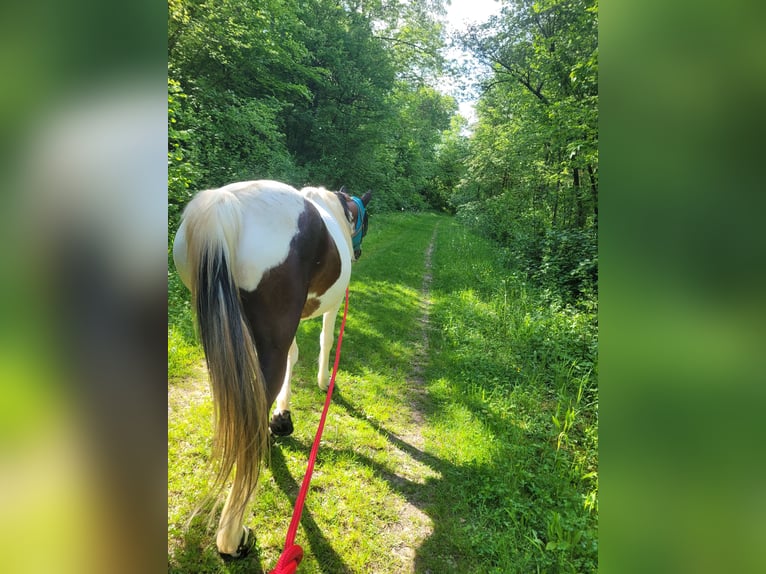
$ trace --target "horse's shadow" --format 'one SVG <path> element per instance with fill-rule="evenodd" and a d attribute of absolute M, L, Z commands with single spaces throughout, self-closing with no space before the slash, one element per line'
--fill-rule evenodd
<path fill-rule="evenodd" d="M 432 469 L 440 472 L 445 471 L 448 464 L 442 460 L 421 450 L 406 442 L 383 426 L 375 420 L 365 414 L 350 402 L 337 390 L 333 397 L 333 403 L 343 407 L 349 415 L 357 419 L 366 423 L 398 449 L 404 452 L 414 459 L 428 466 Z M 367 459 L 371 465 L 379 469 L 381 465 L 369 459 Z M 394 474 L 389 471 L 383 471 L 383 475 Z M 402 480 L 397 474 L 397 482 Z M 362 461 L 366 458 L 362 456 Z"/>
<path fill-rule="evenodd" d="M 368 467 L 391 485 L 392 489 L 400 494 L 411 504 L 426 514 L 429 514 L 429 503 L 432 499 L 436 479 L 429 479 L 424 483 L 415 482 L 398 474 L 385 465 L 356 451 L 327 447 L 323 447 L 338 455 L 352 455 L 355 461 Z M 370 426 L 396 448 L 442 476 L 448 476 L 453 465 L 439 458 L 429 454 L 407 442 L 364 413 L 341 394 L 340 390 L 336 388 L 332 402 L 344 409 L 346 413 Z M 331 543 L 322 533 L 307 507 L 304 507 L 301 525 L 311 547 L 311 551 L 316 557 L 322 571 L 327 574 L 348 573 L 353 572 L 333 548 Z M 295 450 L 309 452 L 312 444 L 299 441 L 292 437 L 278 439 L 271 450 L 271 469 L 276 483 L 287 497 L 294 502 L 299 486 L 288 470 L 280 446 L 284 446 Z M 415 566 L 417 572 L 417 562 L 421 557 L 415 554 Z"/>
<path fill-rule="evenodd" d="M 445 535 L 435 513 L 440 482 L 453 480 L 457 472 L 465 481 L 467 474 L 476 474 L 476 480 L 492 469 L 471 465 L 458 466 L 426 452 L 404 440 L 362 410 L 336 388 L 333 397 L 334 406 L 340 407 L 346 414 L 366 424 L 395 448 L 433 471 L 435 475 L 422 482 L 414 481 L 397 473 L 395 469 L 353 449 L 345 449 L 324 445 L 322 449 L 332 451 L 333 456 L 350 456 L 356 463 L 370 468 L 410 504 L 432 519 L 433 531 L 412 550 L 413 558 L 412 570 L 419 573 L 427 559 L 431 565 L 435 557 L 447 573 L 458 571 L 459 553 L 453 559 L 444 541 Z M 174 565 L 168 571 L 173 573 L 204 572 L 216 572 L 265 574 L 262 565 L 264 555 L 256 539 L 256 545 L 245 559 L 224 564 L 205 536 L 203 528 L 192 528 L 186 535 L 182 549 L 174 555 Z M 307 543 L 303 549 L 314 556 L 319 569 L 325 574 L 348 574 L 355 572 L 345 561 L 322 531 L 307 504 L 303 511 L 300 526 Z M 291 436 L 276 439 L 270 451 L 270 469 L 274 483 L 291 503 L 295 502 L 302 476 L 293 477 L 287 465 L 284 449 L 308 454 L 312 443 L 299 440 Z M 437 406 L 426 402 L 416 406 L 426 416 Z M 184 569 L 183 564 L 195 564 L 197 569 Z"/>
<path fill-rule="evenodd" d="M 349 574 L 353 572 L 334 549 L 315 521 L 308 507 L 304 507 L 300 524 L 310 545 L 312 554 L 316 557 L 320 568 L 327 574 Z M 272 447 L 271 454 L 270 468 L 275 482 L 285 495 L 294 503 L 299 490 L 299 485 L 295 479 L 290 473 L 279 445 L 283 444 L 297 450 L 310 450 L 311 445 L 305 445 L 291 437 L 283 437 L 278 439 Z"/>
<path fill-rule="evenodd" d="M 262 564 L 264 557 L 257 538 L 254 546 L 245 558 L 227 562 L 223 562 L 209 539 L 210 524 L 206 524 L 208 513 L 203 511 L 193 518 L 183 537 L 184 544 L 175 552 L 168 570 L 170 574 L 188 574 L 192 572 L 226 572 L 232 574 L 265 574 Z M 318 526 L 309 508 L 304 507 L 300 523 L 312 553 L 317 559 L 321 571 L 327 574 L 352 574 L 353 572 L 336 551 Z M 299 490 L 299 484 L 289 471 L 281 447 L 284 446 L 297 451 L 304 450 L 308 452 L 312 446 L 297 441 L 292 437 L 281 437 L 272 444 L 269 467 L 274 481 L 286 497 L 294 504 Z"/>

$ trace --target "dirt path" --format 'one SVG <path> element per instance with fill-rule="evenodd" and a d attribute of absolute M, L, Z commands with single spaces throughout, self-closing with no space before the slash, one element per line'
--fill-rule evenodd
<path fill-rule="evenodd" d="M 417 322 L 421 331 L 408 384 L 411 400 L 409 407 L 412 424 L 395 438 L 402 442 L 397 468 L 397 475 L 405 482 L 422 485 L 429 479 L 441 478 L 438 472 L 421 461 L 424 457 L 415 456 L 415 452 L 407 452 L 405 445 L 422 452 L 425 442 L 422 432 L 428 398 L 425 387 L 424 372 L 428 361 L 430 313 L 431 302 L 430 293 L 432 278 L 432 266 L 431 259 L 438 230 L 438 226 L 434 231 L 425 253 L 425 266 L 420 299 L 420 312 Z M 417 549 L 433 533 L 433 522 L 421 508 L 426 501 L 417 496 L 417 489 L 402 505 L 399 511 L 399 521 L 391 525 L 388 533 L 397 537 L 400 541 L 393 549 L 393 555 L 399 564 L 397 571 L 403 574 L 414 573 Z"/>
<path fill-rule="evenodd" d="M 421 288 L 420 313 L 417 322 L 421 329 L 420 341 L 417 347 L 410 380 L 410 386 L 414 399 L 412 416 L 415 424 L 412 438 L 415 442 L 414 446 L 422 446 L 422 437 L 418 431 L 423 422 L 424 401 L 427 400 L 423 376 L 425 367 L 428 360 L 429 344 L 430 306 L 431 308 L 430 292 L 432 277 L 432 266 L 431 259 L 438 229 L 435 228 L 425 254 L 424 276 Z"/>

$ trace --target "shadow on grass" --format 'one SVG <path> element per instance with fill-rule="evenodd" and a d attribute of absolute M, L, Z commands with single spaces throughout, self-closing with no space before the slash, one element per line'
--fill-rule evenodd
<path fill-rule="evenodd" d="M 355 450 L 323 446 L 324 456 L 331 458 L 350 457 L 358 464 L 366 466 L 390 485 L 391 489 L 429 518 L 434 530 L 412 550 L 414 572 L 454 572 L 471 571 L 469 564 L 490 567 L 502 566 L 494 555 L 480 556 L 482 548 L 473 541 L 461 539 L 459 534 L 464 523 L 480 523 L 480 510 L 465 510 L 466 505 L 459 498 L 467 499 L 472 496 L 464 490 L 469 485 L 482 485 L 487 475 L 495 475 L 500 471 L 491 464 L 467 464 L 457 465 L 428 453 L 408 442 L 365 413 L 362 407 L 336 389 L 332 401 L 349 416 L 367 425 L 394 447 L 412 459 L 438 473 L 439 477 L 429 477 L 423 482 L 414 481 L 398 473 L 396 468 L 377 461 Z M 264 573 L 262 551 L 256 546 L 247 558 L 239 562 L 223 563 L 211 543 L 203 519 L 197 519 L 184 537 L 183 544 L 173 555 L 168 571 L 174 574 L 195 572 Z M 307 542 L 303 551 L 314 556 L 320 571 L 326 574 L 349 574 L 354 572 L 322 531 L 311 513 L 310 506 L 305 506 L 301 521 L 301 527 Z M 270 468 L 276 485 L 289 500 L 294 503 L 302 476 L 293 476 L 287 466 L 285 452 L 291 450 L 308 455 L 312 444 L 290 437 L 277 439 L 272 447 Z M 427 416 L 436 406 L 428 400 L 416 406 Z M 453 516 L 444 512 L 444 506 L 454 504 L 463 510 Z M 502 496 L 496 501 L 502 504 Z"/>
<path fill-rule="evenodd" d="M 461 529 L 467 523 L 478 524 L 481 520 L 481 508 L 472 509 L 464 502 L 472 496 L 465 488 L 470 485 L 478 486 L 486 483 L 487 476 L 497 476 L 501 469 L 491 464 L 464 464 L 458 465 L 428 453 L 404 440 L 367 415 L 343 395 L 337 392 L 332 401 L 341 407 L 352 417 L 367 424 L 393 446 L 413 459 L 438 473 L 439 478 L 429 477 L 423 482 L 416 482 L 399 475 L 391 468 L 357 452 L 352 453 L 358 462 L 367 466 L 391 485 L 392 489 L 400 494 L 412 505 L 428 516 L 434 529 L 414 550 L 414 560 L 412 566 L 414 572 L 461 572 L 472 571 L 477 567 L 502 567 L 496 555 L 482 553 L 481 545 L 458 535 Z M 427 417 L 438 406 L 428 399 L 413 406 Z M 449 513 L 444 510 L 445 505 L 454 507 L 457 512 Z"/>
<path fill-rule="evenodd" d="M 261 565 L 261 552 L 256 538 L 255 545 L 245 558 L 229 562 L 224 562 L 218 553 L 215 544 L 211 544 L 210 532 L 207 523 L 208 513 L 204 511 L 193 519 L 183 538 L 183 543 L 172 555 L 169 561 L 168 570 L 169 574 L 212 573 L 247 574 L 266 574 Z"/>
<path fill-rule="evenodd" d="M 339 394 L 333 397 L 333 401 L 344 409 L 350 416 L 366 423 L 392 445 L 413 459 L 439 474 L 440 478 L 429 477 L 422 483 L 410 480 L 399 475 L 384 465 L 357 453 L 357 460 L 370 467 L 390 484 L 393 489 L 406 498 L 408 502 L 428 516 L 433 526 L 432 532 L 414 550 L 414 560 L 412 566 L 414 572 L 457 572 L 457 557 L 463 552 L 451 544 L 452 535 L 449 523 L 442 520 L 440 514 L 435 508 L 444 501 L 439 500 L 445 491 L 451 490 L 449 483 L 453 484 L 455 490 L 459 489 L 458 484 L 467 478 L 463 476 L 466 470 L 413 446 L 366 414 L 343 396 Z M 436 407 L 429 401 L 418 401 L 414 408 L 427 416 Z M 467 517 L 455 517 L 455 520 L 465 520 Z"/>
<path fill-rule="evenodd" d="M 310 549 L 304 549 L 305 553 L 311 552 L 316 558 L 320 568 L 325 574 L 351 574 L 352 571 L 335 550 L 320 529 L 307 506 L 304 506 L 301 518 L 301 524 L 310 545 Z M 289 500 L 294 505 L 299 489 L 299 485 L 288 469 L 280 445 L 284 445 L 296 450 L 310 451 L 311 445 L 305 445 L 290 437 L 284 437 L 276 440 L 271 450 L 271 460 L 270 467 L 275 482 Z"/>
<path fill-rule="evenodd" d="M 401 495 L 412 505 L 430 517 L 435 529 L 439 529 L 428 510 L 437 492 L 436 486 L 439 479 L 428 478 L 425 483 L 418 483 L 397 474 L 395 470 L 353 449 L 335 448 L 323 445 L 320 451 L 327 458 L 351 457 L 358 464 L 368 467 L 378 476 L 388 482 L 393 491 Z M 363 422 L 371 427 L 392 445 L 415 460 L 442 474 L 451 472 L 452 465 L 419 449 L 405 441 L 362 412 L 358 407 L 344 397 L 336 387 L 333 397 L 333 403 L 341 407 L 351 416 Z M 326 538 L 322 535 L 306 507 L 300 524 L 305 528 L 311 547 L 323 569 L 326 573 L 352 572 L 332 548 Z M 298 485 L 292 478 L 284 465 L 284 458 L 279 448 L 272 448 L 272 465 L 277 464 L 273 474 L 281 476 L 277 482 L 288 497 L 293 501 L 298 491 Z M 312 444 L 297 441 L 291 437 L 287 439 L 282 438 L 276 443 L 308 454 Z M 412 566 L 414 572 L 434 571 L 423 569 L 416 564 Z M 341 566 L 329 567 L 330 560 L 337 560 Z"/>
<path fill-rule="evenodd" d="M 465 490 L 466 485 L 479 485 L 486 482 L 485 477 L 498 475 L 499 469 L 491 465 L 481 464 L 457 465 L 428 453 L 404 440 L 371 417 L 336 389 L 332 402 L 343 409 L 350 416 L 366 424 L 393 446 L 411 458 L 435 471 L 440 477 L 429 477 L 423 482 L 417 482 L 400 475 L 396 470 L 352 449 L 324 448 L 332 452 L 332 458 L 348 456 L 353 458 L 356 463 L 366 466 L 390 485 L 392 490 L 405 498 L 407 502 L 429 517 L 433 530 L 416 548 L 412 548 L 414 559 L 412 566 L 414 572 L 463 572 L 471 561 L 475 568 L 477 557 L 481 557 L 481 549 L 475 542 L 463 540 L 459 542 L 456 534 L 464 523 L 479 522 L 480 509 L 475 512 L 469 510 L 445 520 L 444 504 L 450 505 L 450 500 L 443 499 L 445 493 L 453 493 L 464 498 L 471 496 Z M 327 552 L 332 556 L 337 556 L 321 533 L 309 536 L 313 549 L 317 547 L 317 554 L 322 562 L 326 558 L 319 553 Z M 282 488 L 292 500 L 299 487 L 290 477 Z M 287 446 L 308 452 L 311 446 L 290 438 L 285 441 Z M 496 557 L 486 555 L 478 561 L 481 566 L 501 566 Z M 305 515 L 301 524 L 308 530 L 314 530 L 316 525 L 310 515 L 307 524 Z M 433 402 L 427 401 L 417 405 L 427 415 L 429 410 L 434 408 Z M 283 458 L 277 447 L 272 456 L 277 455 L 278 466 L 283 465 Z M 324 570 L 328 572 L 349 572 L 336 568 Z M 285 467 L 278 470 L 289 476 Z"/>
<path fill-rule="evenodd" d="M 333 403 L 343 407 L 349 415 L 357 419 L 366 423 L 382 436 L 390 443 L 400 450 L 406 453 L 415 460 L 422 463 L 439 472 L 444 472 L 449 464 L 442 460 L 421 450 L 406 442 L 396 435 L 362 412 L 345 398 L 338 389 L 333 396 Z M 377 463 L 372 462 L 372 465 L 378 467 Z"/>
<path fill-rule="evenodd" d="M 169 574 L 212 573 L 249 574 L 265 574 L 262 564 L 263 558 L 256 534 L 255 546 L 245 558 L 229 562 L 223 562 L 211 540 L 207 521 L 208 513 L 203 511 L 193 520 L 183 536 L 183 542 L 171 555 L 168 568 Z M 310 548 L 304 548 L 305 553 L 311 553 L 316 559 L 321 571 L 327 574 L 352 574 L 352 571 L 332 546 L 315 521 L 308 507 L 304 507 L 301 520 L 301 524 Z M 299 490 L 299 484 L 289 471 L 281 447 L 283 446 L 298 451 L 308 452 L 311 446 L 297 441 L 291 437 L 277 439 L 271 447 L 270 466 L 274 481 L 287 498 L 294 504 Z M 273 525 L 279 528 L 283 525 Z M 284 527 L 286 533 L 286 523 Z"/>

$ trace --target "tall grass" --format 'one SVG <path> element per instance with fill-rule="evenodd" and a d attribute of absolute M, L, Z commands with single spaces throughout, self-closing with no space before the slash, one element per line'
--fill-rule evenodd
<path fill-rule="evenodd" d="M 203 358 L 202 352 L 193 322 L 191 310 L 189 293 L 182 284 L 176 273 L 170 272 L 168 279 L 168 375 L 169 381 L 176 381 L 193 374 Z"/>
<path fill-rule="evenodd" d="M 432 361 L 427 373 L 434 401 L 434 427 L 428 430 L 436 456 L 458 461 L 453 480 L 444 483 L 443 504 L 437 505 L 436 522 L 450 526 L 436 531 L 422 552 L 438 565 L 435 571 L 558 572 L 595 572 L 597 560 L 598 423 L 596 315 L 550 303 L 550 298 L 505 267 L 494 246 L 452 222 L 444 222 L 434 255 L 433 306 L 431 319 Z"/>

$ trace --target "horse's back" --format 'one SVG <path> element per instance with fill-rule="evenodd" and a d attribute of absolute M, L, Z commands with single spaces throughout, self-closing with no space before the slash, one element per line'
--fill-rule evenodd
<path fill-rule="evenodd" d="M 181 224 L 174 240 L 174 260 L 181 279 L 188 287 L 191 279 L 187 252 L 188 242 L 187 231 L 191 219 L 196 218 L 206 220 L 209 228 L 204 233 L 213 234 L 213 226 L 218 225 L 226 232 L 236 235 L 231 238 L 235 251 L 232 264 L 232 271 L 237 285 L 246 290 L 252 290 L 257 286 L 264 272 L 286 260 L 292 238 L 297 232 L 297 221 L 305 207 L 303 198 L 298 190 L 280 182 L 265 180 L 232 183 L 220 188 L 202 191 L 193 198 L 184 211 Z M 236 210 L 237 221 L 233 221 L 231 210 Z"/>
<path fill-rule="evenodd" d="M 293 239 L 299 233 L 299 222 L 301 215 L 306 209 L 305 200 L 297 190 L 287 185 L 269 181 L 256 181 L 247 186 L 235 189 L 241 200 L 242 210 L 242 224 L 234 270 L 236 283 L 245 291 L 252 291 L 258 286 L 263 276 L 267 271 L 284 263 L 289 255 Z"/>
<path fill-rule="evenodd" d="M 308 300 L 302 314 L 303 318 L 313 317 L 332 309 L 341 299 L 350 278 L 351 255 L 337 217 L 344 217 L 342 209 L 332 193 L 322 189 L 310 188 L 300 191 L 286 184 L 268 180 L 233 183 L 217 189 L 203 191 L 196 195 L 187 207 L 174 242 L 174 258 L 180 277 L 188 287 L 191 274 L 188 263 L 186 231 L 189 217 L 208 218 L 211 227 L 218 225 L 236 230 L 223 230 L 236 236 L 233 240 L 235 247 L 231 263 L 234 279 L 239 288 L 245 292 L 254 292 L 268 275 L 273 289 L 285 289 L 280 283 L 291 282 L 290 290 L 297 286 Z M 238 221 L 232 222 L 232 209 L 237 209 Z"/>

